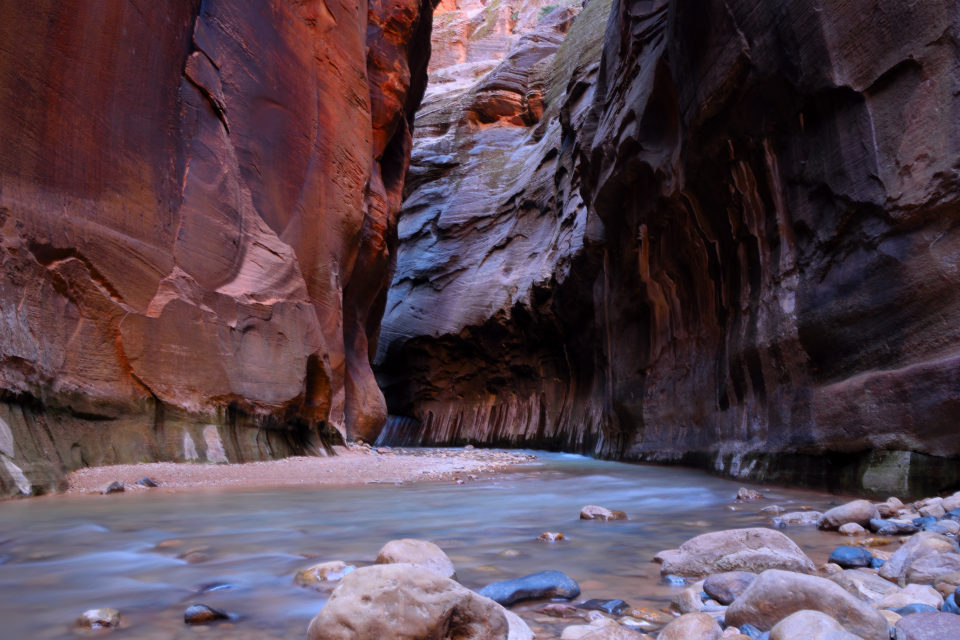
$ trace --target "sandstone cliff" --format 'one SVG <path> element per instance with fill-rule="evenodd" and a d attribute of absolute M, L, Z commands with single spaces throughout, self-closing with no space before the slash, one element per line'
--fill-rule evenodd
<path fill-rule="evenodd" d="M 316 444 L 313 430 L 336 429 L 346 435 L 368 437 L 381 428 L 385 407 L 369 365 L 392 266 L 395 225 L 410 146 L 410 123 L 425 86 L 432 8 L 429 0 L 372 0 L 354 5 L 313 0 L 64 3 L 48 0 L 0 6 L 0 180 L 0 490 L 39 491 L 76 466 L 144 459 L 252 459 L 299 451 Z"/>
<path fill-rule="evenodd" d="M 381 375 L 392 411 L 423 421 L 415 437 L 430 441 L 488 441 L 576 446 L 626 458 L 695 462 L 737 475 L 859 485 L 878 491 L 896 491 L 923 478 L 934 484 L 957 481 L 955 466 L 937 462 L 960 454 L 956 423 L 960 410 L 960 176 L 958 16 L 956 1 L 934 0 L 918 10 L 898 1 L 816 3 L 733 0 L 615 2 L 606 22 L 602 58 L 587 47 L 559 63 L 568 82 L 544 84 L 544 113 L 536 123 L 523 119 L 472 122 L 467 108 L 457 144 L 437 145 L 438 130 L 415 143 L 417 179 L 401 221 L 401 257 L 385 320 Z M 591 0 L 569 31 L 604 29 L 587 15 L 599 2 Z M 512 126 L 514 152 L 485 158 Z M 544 67 L 525 63 L 524 87 L 536 88 Z M 495 71 L 485 86 L 498 89 Z"/>

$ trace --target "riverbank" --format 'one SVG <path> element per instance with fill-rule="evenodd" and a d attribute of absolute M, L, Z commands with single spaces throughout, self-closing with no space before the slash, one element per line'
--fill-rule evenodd
<path fill-rule="evenodd" d="M 277 460 L 227 464 L 158 462 L 82 468 L 67 475 L 67 493 L 102 493 L 115 483 L 121 484 L 126 492 L 153 489 L 138 483 L 148 477 L 159 489 L 175 492 L 217 488 L 259 488 L 327 486 L 342 487 L 376 484 L 400 484 L 428 481 L 467 482 L 511 466 L 536 461 L 536 456 L 526 453 L 484 449 L 407 449 L 384 447 L 373 448 L 366 445 L 334 446 L 334 455 L 311 457 L 302 456 L 285 458 Z"/>

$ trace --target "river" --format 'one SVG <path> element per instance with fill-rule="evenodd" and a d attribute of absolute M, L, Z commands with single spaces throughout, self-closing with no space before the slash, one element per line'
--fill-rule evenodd
<path fill-rule="evenodd" d="M 293 585 L 295 571 L 325 559 L 370 564 L 383 544 L 394 538 L 412 537 L 433 540 L 449 554 L 464 585 L 476 589 L 491 581 L 549 569 L 563 570 L 580 582 L 584 598 L 621 598 L 636 606 L 666 606 L 676 588 L 658 584 L 658 565 L 649 562 L 655 553 L 709 530 L 768 524 L 770 518 L 758 512 L 766 504 L 823 509 L 839 500 L 827 494 L 774 488 L 759 502 L 738 504 L 732 500 L 739 486 L 751 486 L 688 469 L 606 462 L 575 455 L 536 452 L 539 461 L 458 485 L 452 482 L 314 489 L 298 488 L 168 493 L 161 489 L 112 495 L 64 495 L 0 502 L 0 636 L 13 639 L 99 637 L 101 633 L 75 630 L 74 621 L 85 609 L 107 607 L 119 609 L 125 623 L 110 638 L 300 638 L 328 595 Z M 819 565 L 840 541 L 837 536 L 806 527 L 786 531 Z M 184 625 L 183 609 L 198 601 L 234 614 L 236 619 L 207 628 Z M 627 511 L 628 522 L 579 521 L 579 509 L 589 503 Z M 513 609 L 540 627 L 538 637 L 550 637 L 571 621 L 554 626 L 534 621 L 532 603 Z M 567 540 L 552 545 L 535 541 L 546 530 L 561 531 Z M 200 593 L 204 585 L 222 587 Z"/>

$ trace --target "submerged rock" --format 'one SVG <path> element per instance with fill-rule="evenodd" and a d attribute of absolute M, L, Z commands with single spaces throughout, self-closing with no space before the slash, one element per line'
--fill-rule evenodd
<path fill-rule="evenodd" d="M 626 602 L 620 599 L 613 599 L 609 600 L 599 599 L 591 599 L 576 605 L 583 609 L 600 611 L 612 615 L 619 615 L 625 610 L 629 609 L 630 605 Z"/>
<path fill-rule="evenodd" d="M 641 633 L 621 625 L 615 621 L 597 612 L 590 612 L 587 625 L 572 625 L 564 628 L 560 640 L 644 640 L 648 637 Z"/>
<path fill-rule="evenodd" d="M 596 505 L 587 505 L 582 508 L 579 516 L 581 520 L 626 520 L 627 516 L 625 512 L 617 510 L 612 510 Z"/>
<path fill-rule="evenodd" d="M 580 593 L 580 588 L 576 581 L 564 573 L 553 570 L 547 570 L 513 579 L 498 581 L 487 585 L 478 591 L 479 594 L 489 598 L 502 605 L 507 606 L 522 600 L 549 598 L 561 598 L 569 600 L 577 597 Z"/>
<path fill-rule="evenodd" d="M 184 611 L 184 622 L 187 624 L 206 624 L 221 620 L 226 620 L 230 618 L 229 614 L 203 604 L 192 604 Z"/>
<path fill-rule="evenodd" d="M 101 608 L 97 609 L 91 609 L 86 611 L 80 615 L 76 622 L 77 626 L 91 629 L 114 628 L 118 627 L 121 623 L 121 618 L 120 613 L 117 609 L 111 608 Z"/>
<path fill-rule="evenodd" d="M 338 581 L 357 567 L 341 561 L 330 561 L 319 563 L 298 571 L 295 576 L 294 581 L 298 586 L 315 587 L 325 584 L 329 584 Z"/>
<path fill-rule="evenodd" d="M 563 534 L 559 532 L 548 531 L 542 533 L 538 536 L 537 540 L 541 542 L 555 542 L 562 541 L 566 538 Z"/>

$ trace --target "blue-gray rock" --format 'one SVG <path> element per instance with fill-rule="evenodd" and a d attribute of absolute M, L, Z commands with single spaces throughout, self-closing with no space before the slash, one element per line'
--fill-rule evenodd
<path fill-rule="evenodd" d="M 666 574 L 661 577 L 660 583 L 671 586 L 681 587 L 686 586 L 687 581 L 683 577 L 672 574 Z"/>
<path fill-rule="evenodd" d="M 600 599 L 590 599 L 576 606 L 582 609 L 601 611 L 613 615 L 618 615 L 624 610 L 631 607 L 628 603 L 620 599 L 612 599 L 608 600 Z"/>
<path fill-rule="evenodd" d="M 960 508 L 946 512 L 943 519 L 955 520 L 960 521 Z"/>
<path fill-rule="evenodd" d="M 755 580 L 756 574 L 738 571 L 713 574 L 704 581 L 704 591 L 722 605 L 729 605 Z"/>
<path fill-rule="evenodd" d="M 123 492 L 125 491 L 125 487 L 123 482 L 118 481 L 114 481 L 101 491 L 104 494 L 111 494 Z"/>
<path fill-rule="evenodd" d="M 569 600 L 577 597 L 580 593 L 580 588 L 577 582 L 562 572 L 551 570 L 547 570 L 518 578 L 500 581 L 489 584 L 478 591 L 480 595 L 487 597 L 502 605 L 507 606 L 522 600 L 549 598 L 561 598 Z"/>
<path fill-rule="evenodd" d="M 763 632 L 755 626 L 748 623 L 739 626 L 740 633 L 747 636 L 751 638 L 760 638 L 764 632 Z"/>
<path fill-rule="evenodd" d="M 943 605 L 941 610 L 946 613 L 950 613 L 960 615 L 960 607 L 957 603 L 957 597 L 956 592 L 947 597 Z"/>
<path fill-rule="evenodd" d="M 878 569 L 884 565 L 886 561 L 884 559 L 873 557 L 870 562 L 870 568 L 874 569 Z"/>
<path fill-rule="evenodd" d="M 937 608 L 927 604 L 919 603 L 915 603 L 895 609 L 890 610 L 902 616 L 905 616 L 916 613 L 937 612 Z"/>
<path fill-rule="evenodd" d="M 196 604 L 188 606 L 184 614 L 184 622 L 187 624 L 204 624 L 216 621 L 229 619 L 229 615 L 226 613 L 203 604 Z"/>
<path fill-rule="evenodd" d="M 142 486 L 150 488 L 155 488 L 159 486 L 159 483 L 155 480 L 149 477 L 144 477 L 137 481 L 136 484 Z"/>
<path fill-rule="evenodd" d="M 928 531 L 940 534 L 947 535 L 951 534 L 952 530 L 943 525 L 939 521 L 929 524 L 923 526 L 923 531 Z"/>
<path fill-rule="evenodd" d="M 914 525 L 920 528 L 936 522 L 937 518 L 930 516 L 924 516 L 913 520 Z"/>
<path fill-rule="evenodd" d="M 862 548 L 843 545 L 836 548 L 829 557 L 828 562 L 834 563 L 845 569 L 854 568 L 869 567 L 873 559 L 872 553 Z"/>
<path fill-rule="evenodd" d="M 905 523 L 895 522 L 890 520 L 877 518 L 878 519 L 871 519 L 869 523 L 869 528 L 879 535 L 909 535 L 917 532 L 920 528 L 912 523 Z"/>

